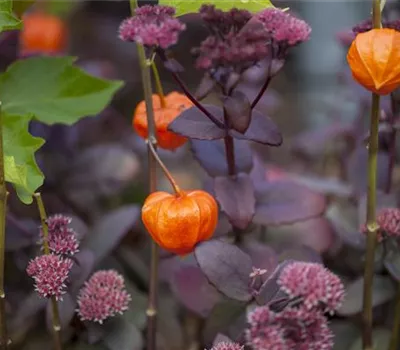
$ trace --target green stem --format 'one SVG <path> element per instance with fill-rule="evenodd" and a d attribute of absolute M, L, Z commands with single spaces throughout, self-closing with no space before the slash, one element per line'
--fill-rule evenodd
<path fill-rule="evenodd" d="M 380 100 L 380 96 L 373 93 L 372 98 L 369 145 L 368 166 L 367 210 L 367 242 L 366 257 L 364 275 L 363 306 L 363 350 L 372 350 L 372 326 L 373 322 L 372 291 L 374 272 L 375 251 L 378 226 L 376 220 L 376 189 L 377 167 L 378 141 L 379 110 Z"/>
<path fill-rule="evenodd" d="M 165 108 L 166 106 L 166 102 L 164 93 L 163 88 L 161 82 L 160 76 L 156 65 L 154 61 L 152 61 L 151 66 L 153 73 L 155 81 L 156 90 L 158 95 L 160 99 L 160 103 L 162 108 Z"/>
<path fill-rule="evenodd" d="M 5 299 L 4 279 L 5 269 L 5 230 L 6 222 L 7 200 L 7 193 L 5 180 L 4 159 L 3 137 L 2 128 L 3 123 L 2 118 L 2 114 L 0 110 L 0 218 L 1 222 L 0 227 L 0 345 L 1 349 L 8 349 L 9 342 L 6 322 Z"/>
<path fill-rule="evenodd" d="M 391 338 L 388 350 L 397 350 L 398 348 L 400 329 L 400 283 L 398 283 L 398 288 L 396 296 L 395 316 L 394 318 L 392 332 Z"/>
<path fill-rule="evenodd" d="M 58 306 L 57 301 L 55 296 L 52 296 L 50 300 L 52 308 L 52 321 L 54 341 L 54 348 L 57 350 L 62 350 L 61 331 L 61 326 Z M 40 193 L 35 193 L 34 197 L 35 195 L 40 216 L 41 223 L 43 234 L 43 246 L 45 255 L 49 255 L 50 251 L 48 241 L 48 233 L 47 216 L 42 198 Z"/>

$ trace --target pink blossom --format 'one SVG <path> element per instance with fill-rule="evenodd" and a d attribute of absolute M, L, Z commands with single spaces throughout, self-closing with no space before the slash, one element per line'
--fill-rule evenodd
<path fill-rule="evenodd" d="M 119 38 L 125 41 L 133 41 L 149 47 L 160 47 L 165 49 L 177 43 L 179 34 L 186 28 L 185 24 L 181 23 L 178 19 L 174 18 L 175 11 L 173 7 L 154 5 L 156 6 L 147 5 L 137 8 L 134 16 L 123 21 L 120 26 L 119 31 Z"/>
<path fill-rule="evenodd" d="M 28 275 L 34 279 L 35 283 L 35 289 L 40 296 L 48 298 L 49 297 L 55 296 L 57 300 L 61 300 L 62 296 L 65 292 L 66 284 L 65 284 L 73 264 L 72 260 L 65 258 L 65 259 L 58 256 L 50 254 L 51 255 L 44 255 L 37 257 L 33 260 L 30 261 L 26 270 Z"/>
<path fill-rule="evenodd" d="M 63 255 L 73 255 L 79 251 L 79 245 L 78 241 L 77 236 L 74 230 L 68 227 L 71 222 L 71 218 L 58 214 L 47 219 L 48 231 L 48 243 L 50 251 L 56 254 Z M 43 239 L 43 230 L 41 230 L 41 235 Z"/>
<path fill-rule="evenodd" d="M 308 40 L 310 36 L 311 30 L 310 26 L 306 22 L 295 17 L 279 9 L 273 8 L 269 8 L 260 12 L 256 16 L 257 19 L 262 22 L 264 26 L 272 36 L 273 40 L 279 43 L 285 43 L 290 46 L 294 46 Z"/>
<path fill-rule="evenodd" d="M 379 227 L 377 234 L 378 241 L 382 241 L 383 238 L 387 237 L 396 237 L 400 236 L 400 208 L 384 208 L 379 211 L 377 217 L 377 223 Z M 368 233 L 366 225 L 361 226 L 361 231 L 366 234 Z"/>
<path fill-rule="evenodd" d="M 244 350 L 244 347 L 239 344 L 231 342 L 221 342 L 211 348 L 211 350 Z"/>
<path fill-rule="evenodd" d="M 278 279 L 278 283 L 283 291 L 288 294 L 290 298 L 301 297 L 304 305 L 306 309 L 321 308 L 322 306 L 322 311 L 332 313 L 341 306 L 344 296 L 344 287 L 339 277 L 332 273 L 321 264 L 301 262 L 294 262 L 285 267 Z"/>
<path fill-rule="evenodd" d="M 248 314 L 248 319 L 249 327 L 246 331 L 245 335 L 248 343 L 254 350 L 330 350 L 333 346 L 333 336 L 328 326 L 326 318 L 317 310 L 308 310 L 304 308 L 286 308 L 282 312 L 276 313 L 270 310 L 267 305 L 262 307 L 258 307 Z"/>
<path fill-rule="evenodd" d="M 131 299 L 131 297 L 125 289 L 124 280 L 122 276 L 113 270 L 101 270 L 92 275 L 92 277 L 88 280 L 80 291 L 78 297 L 78 313 L 81 320 L 87 320 L 97 322 L 102 324 L 104 320 L 117 314 L 121 314 L 128 309 L 128 305 Z"/>

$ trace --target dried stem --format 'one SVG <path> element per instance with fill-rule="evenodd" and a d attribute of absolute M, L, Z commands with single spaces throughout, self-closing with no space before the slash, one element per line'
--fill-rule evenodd
<path fill-rule="evenodd" d="M 62 350 L 61 331 L 61 326 L 59 313 L 57 301 L 55 296 L 52 296 L 50 302 L 51 300 L 52 312 L 52 321 L 54 341 L 54 348 L 57 350 Z M 50 251 L 48 241 L 48 231 L 47 216 L 41 195 L 40 193 L 35 193 L 34 197 L 35 195 L 40 216 L 41 223 L 43 234 L 43 242 L 44 254 L 49 255 Z"/>
<path fill-rule="evenodd" d="M 5 179 L 4 160 L 3 141 L 2 124 L 3 126 L 2 113 L 0 109 L 0 221 L 0 289 L 0 345 L 1 349 L 8 349 L 9 340 L 8 337 L 6 321 L 5 300 L 4 278 L 5 262 L 5 230 L 6 222 L 7 200 L 7 194 Z"/>
<path fill-rule="evenodd" d="M 148 142 L 151 153 L 152 151 L 153 156 L 163 171 L 165 175 L 169 181 L 174 190 L 177 195 L 182 195 L 183 193 L 179 186 L 177 184 L 175 180 L 157 153 L 157 152 L 153 144 L 149 143 Z"/>
<path fill-rule="evenodd" d="M 154 61 L 152 61 L 151 66 L 155 81 L 156 90 L 158 95 L 160 99 L 160 103 L 162 108 L 165 108 L 166 106 L 166 102 L 164 93 L 160 78 L 160 76 L 156 65 Z"/>
<path fill-rule="evenodd" d="M 379 110 L 380 96 L 376 94 L 372 94 L 372 100 L 369 143 L 368 170 L 367 208 L 367 242 L 366 257 L 364 275 L 363 306 L 363 350 L 372 350 L 372 324 L 373 320 L 372 307 L 372 290 L 374 271 L 375 252 L 378 226 L 376 222 L 376 189 L 377 167 L 378 141 Z"/>

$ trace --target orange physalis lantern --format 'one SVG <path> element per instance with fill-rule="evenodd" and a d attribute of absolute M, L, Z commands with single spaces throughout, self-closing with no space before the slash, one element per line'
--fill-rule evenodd
<path fill-rule="evenodd" d="M 161 101 L 159 96 L 155 94 L 152 97 L 157 138 L 159 147 L 165 149 L 173 150 L 183 145 L 188 139 L 167 130 L 169 124 L 179 116 L 184 110 L 193 106 L 192 102 L 184 95 L 177 92 L 172 92 L 164 97 L 165 106 L 161 106 Z M 141 101 L 137 106 L 134 113 L 133 122 L 133 126 L 137 133 L 143 138 L 147 138 L 148 134 L 148 129 L 146 108 L 145 101 Z"/>
<path fill-rule="evenodd" d="M 218 206 L 215 200 L 209 193 L 199 190 L 193 191 L 181 191 L 177 194 L 171 194 L 164 192 L 154 192 L 148 196 L 142 208 L 142 219 L 145 226 L 153 239 L 158 245 L 166 250 L 179 255 L 185 255 L 193 251 L 196 244 L 202 241 L 208 240 L 213 234 L 218 222 Z"/>
<path fill-rule="evenodd" d="M 347 59 L 352 72 L 353 78 L 367 89 L 379 95 L 385 95 L 390 93 L 396 89 L 400 84 L 400 32 L 393 29 L 382 28 L 380 29 L 375 29 L 362 33 L 358 34 L 352 43 L 348 52 Z"/>
<path fill-rule="evenodd" d="M 41 12 L 33 12 L 35 13 L 30 13 L 23 16 L 23 28 L 20 35 L 20 42 L 21 52 L 24 54 L 38 53 L 49 54 L 56 54 L 61 52 L 65 49 L 67 41 L 67 30 L 66 26 L 62 20 L 55 16 Z"/>

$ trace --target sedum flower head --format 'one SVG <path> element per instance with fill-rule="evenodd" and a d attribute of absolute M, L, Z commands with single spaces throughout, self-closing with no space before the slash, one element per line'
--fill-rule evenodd
<path fill-rule="evenodd" d="M 211 350 L 244 350 L 244 347 L 237 343 L 229 342 L 221 342 L 211 348 Z"/>
<path fill-rule="evenodd" d="M 288 13 L 276 8 L 268 8 L 256 14 L 256 18 L 261 21 L 266 29 L 270 34 L 273 40 L 277 43 L 289 46 L 294 46 L 308 40 L 310 36 L 311 30 L 310 26 L 304 21 L 299 19 Z"/>
<path fill-rule="evenodd" d="M 175 9 L 168 6 L 150 5 L 146 5 L 136 9 L 134 16 L 123 21 L 120 26 L 119 31 L 119 38 L 126 41 L 136 42 L 148 47 L 158 47 L 165 49 L 177 43 L 179 35 L 186 27 L 184 24 L 174 17 Z"/>
<path fill-rule="evenodd" d="M 63 255 L 72 255 L 76 254 L 79 250 L 79 245 L 78 241 L 77 236 L 74 230 L 68 227 L 71 222 L 71 218 L 59 214 L 48 218 L 47 220 L 48 230 L 48 243 L 50 251 L 56 254 Z M 43 231 L 41 231 L 42 240 L 43 238 Z"/>
<path fill-rule="evenodd" d="M 206 24 L 211 34 L 202 42 L 200 47 L 193 50 L 193 54 L 197 55 L 196 67 L 202 69 L 215 69 L 224 67 L 236 71 L 242 71 L 262 59 L 267 57 L 269 52 L 267 44 L 269 35 L 262 25 L 251 21 L 252 15 L 249 11 L 234 8 L 226 12 L 216 9 L 214 5 L 203 5 L 200 10 L 200 14 L 203 20 Z"/>
<path fill-rule="evenodd" d="M 248 345 L 257 350 L 330 350 L 333 346 L 333 336 L 328 326 L 326 318 L 317 310 L 308 310 L 304 308 L 286 308 L 282 312 L 276 313 L 272 311 L 266 306 L 258 307 L 248 314 L 248 322 L 249 326 L 245 334 Z"/>
<path fill-rule="evenodd" d="M 88 280 L 80 291 L 78 297 L 78 315 L 82 321 L 86 320 L 101 323 L 108 318 L 122 313 L 128 309 L 128 305 L 131 299 L 129 294 L 125 289 L 124 278 L 114 270 L 102 270 L 93 274 L 93 276 Z"/>
<path fill-rule="evenodd" d="M 377 223 L 379 227 L 377 234 L 378 241 L 382 241 L 384 237 L 400 237 L 400 208 L 384 208 L 379 211 L 377 217 Z M 361 226 L 361 231 L 366 234 L 368 231 L 366 225 Z"/>
<path fill-rule="evenodd" d="M 60 256 L 49 254 L 51 255 L 44 255 L 37 257 L 29 263 L 26 270 L 28 275 L 34 279 L 35 283 L 35 289 L 41 297 L 49 298 L 55 296 L 57 300 L 61 300 L 62 296 L 65 292 L 66 285 L 65 284 L 73 264 L 72 260 L 67 258 L 61 258 Z"/>
<path fill-rule="evenodd" d="M 322 308 L 322 311 L 332 313 L 339 308 L 344 298 L 344 287 L 339 277 L 332 273 L 322 265 L 317 263 L 293 262 L 284 268 L 278 280 L 278 284 L 284 292 L 288 294 L 290 298 L 301 297 L 305 308 L 309 310 Z"/>

